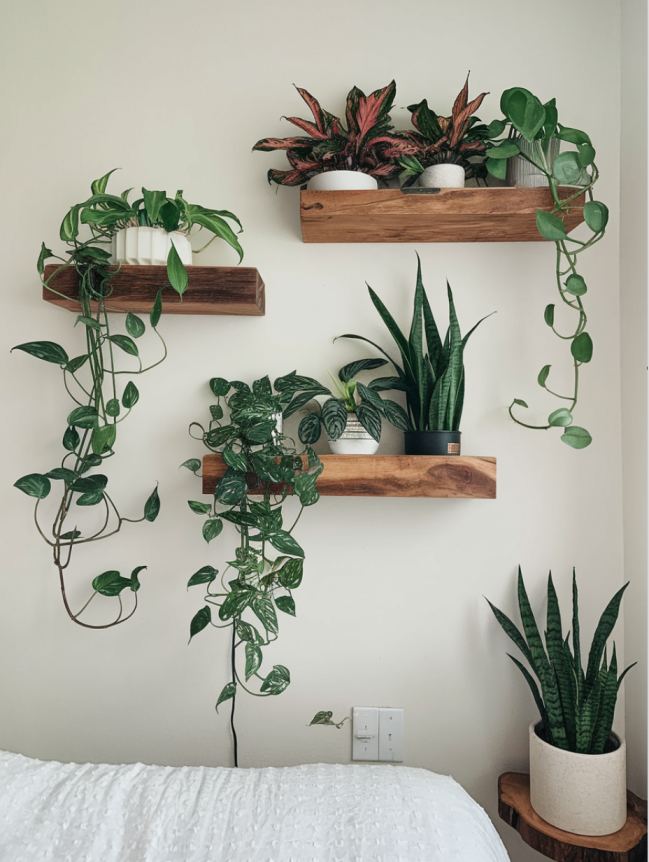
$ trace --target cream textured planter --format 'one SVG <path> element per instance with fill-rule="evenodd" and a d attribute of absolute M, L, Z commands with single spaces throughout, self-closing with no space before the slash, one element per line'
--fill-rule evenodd
<path fill-rule="evenodd" d="M 166 265 L 172 242 L 182 262 L 186 265 L 192 265 L 192 252 L 190 240 L 186 234 L 178 231 L 170 233 L 161 228 L 155 228 L 142 226 L 122 228 L 113 236 L 112 257 L 115 263 L 139 264 L 148 265 Z"/>
<path fill-rule="evenodd" d="M 346 427 L 341 436 L 336 440 L 329 440 L 329 446 L 332 453 L 339 455 L 370 455 L 375 454 L 378 449 L 379 444 L 365 429 L 354 414 L 349 414 L 347 420 Z"/>
<path fill-rule="evenodd" d="M 541 171 L 521 156 L 516 156 L 508 160 L 506 179 L 507 185 L 522 187 L 539 187 L 548 186 L 547 178 Z M 516 141 L 521 151 L 539 163 L 541 156 L 541 144 L 537 142 L 529 142 L 522 138 L 517 138 Z M 549 143 L 548 150 L 545 155 L 550 167 L 559 152 L 559 139 L 553 138 Z"/>
<path fill-rule="evenodd" d="M 465 185 L 465 171 L 463 167 L 459 165 L 447 163 L 442 163 L 425 168 L 419 178 L 419 186 L 426 188 L 463 188 Z"/>
<path fill-rule="evenodd" d="M 626 745 L 613 734 L 613 738 L 620 744 L 615 750 L 604 754 L 582 754 L 562 750 L 545 742 L 536 733 L 536 723 L 532 723 L 529 728 L 530 750 L 530 796 L 532 807 L 547 822 L 565 831 L 588 836 L 606 835 L 620 830 L 627 819 L 626 762 Z"/>
<path fill-rule="evenodd" d="M 379 187 L 376 179 L 368 174 L 359 171 L 347 170 L 334 170 L 321 173 L 311 178 L 308 183 L 309 190 L 320 191 L 349 190 L 375 190 Z"/>

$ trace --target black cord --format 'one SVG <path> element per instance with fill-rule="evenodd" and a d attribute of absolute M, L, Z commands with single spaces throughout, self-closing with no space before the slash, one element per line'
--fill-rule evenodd
<path fill-rule="evenodd" d="M 233 745 L 233 752 L 234 766 L 238 768 L 238 740 L 234 722 L 235 714 L 236 686 L 235 661 L 235 641 L 236 633 L 234 623 L 232 629 L 231 656 L 231 665 L 232 681 L 234 688 L 232 697 L 230 721 Z"/>

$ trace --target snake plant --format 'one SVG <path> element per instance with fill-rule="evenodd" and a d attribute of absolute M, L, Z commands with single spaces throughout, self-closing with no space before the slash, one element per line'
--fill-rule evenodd
<path fill-rule="evenodd" d="M 548 577 L 547 596 L 547 617 L 544 644 L 530 604 L 520 567 L 518 573 L 518 602 L 523 632 L 511 620 L 489 601 L 490 606 L 498 622 L 523 655 L 532 671 L 514 656 L 508 655 L 522 673 L 530 688 L 541 717 L 543 735 L 547 742 L 559 748 L 578 753 L 601 754 L 608 748 L 618 692 L 623 678 L 635 663 L 627 667 L 619 677 L 615 644 L 609 662 L 607 658 L 607 642 L 616 623 L 622 598 L 629 582 L 619 589 L 607 605 L 598 622 L 589 652 L 586 670 L 582 666 L 577 582 L 574 568 L 572 584 L 572 631 L 564 635 L 559 605 L 551 573 Z"/>

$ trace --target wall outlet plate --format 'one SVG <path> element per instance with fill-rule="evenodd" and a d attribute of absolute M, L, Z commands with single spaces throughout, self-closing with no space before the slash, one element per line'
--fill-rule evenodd
<path fill-rule="evenodd" d="M 352 760 L 359 761 L 377 761 L 379 757 L 379 709 L 374 707 L 353 707 L 352 730 Z"/>
<path fill-rule="evenodd" d="M 380 708 L 379 717 L 378 759 L 383 762 L 402 762 L 404 758 L 404 710 L 400 708 Z"/>

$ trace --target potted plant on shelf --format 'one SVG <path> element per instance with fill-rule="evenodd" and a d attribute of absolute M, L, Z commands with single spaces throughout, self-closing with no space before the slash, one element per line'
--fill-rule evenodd
<path fill-rule="evenodd" d="M 417 273 L 412 321 L 409 335 L 404 334 L 378 295 L 368 285 L 369 297 L 397 346 L 400 357 L 398 361 L 372 341 L 362 336 L 348 333 L 338 337 L 361 340 L 377 348 L 394 368 L 396 375 L 385 382 L 386 388 L 404 391 L 406 400 L 406 410 L 385 417 L 404 433 L 406 455 L 459 455 L 461 436 L 460 428 L 465 390 L 464 351 L 470 336 L 485 318 L 477 322 L 466 335 L 462 335 L 457 317 L 451 288 L 447 281 L 449 313 L 449 326 L 442 341 L 422 280 L 420 259 L 417 255 Z"/>
<path fill-rule="evenodd" d="M 274 391 L 267 376 L 248 384 L 213 377 L 209 386 L 217 401 L 210 405 L 210 420 L 206 427 L 196 421 L 190 425 L 190 435 L 201 440 L 209 451 L 220 453 L 227 466 L 210 502 L 188 500 L 189 509 L 203 518 L 200 534 L 207 543 L 219 537 L 227 524 L 237 529 L 235 550 L 227 555 L 221 572 L 209 563 L 190 576 L 188 587 L 202 586 L 205 591 L 203 603 L 190 622 L 190 641 L 208 627 L 230 629 L 230 677 L 216 699 L 216 708 L 230 700 L 230 719 L 233 741 L 234 765 L 238 767 L 238 744 L 234 719 L 236 698 L 244 692 L 258 697 L 279 696 L 292 681 L 288 667 L 278 664 L 262 672 L 265 648 L 277 640 L 282 615 L 296 616 L 294 592 L 302 582 L 305 552 L 293 534 L 304 508 L 315 504 L 319 498 L 315 483 L 323 467 L 310 446 L 299 449 L 277 429 L 277 419 L 291 395 Z M 182 464 L 197 476 L 202 465 L 199 458 L 191 458 Z M 291 500 L 297 500 L 297 512 L 290 513 Z"/>
<path fill-rule="evenodd" d="M 310 190 L 340 190 L 377 189 L 377 180 L 388 180 L 399 173 L 398 158 L 415 150 L 408 136 L 393 130 L 390 115 L 396 92 L 394 80 L 388 85 L 366 96 L 356 85 L 349 91 L 346 102 L 345 121 L 323 109 L 317 99 L 301 87 L 295 87 L 312 112 L 313 121 L 290 116 L 286 119 L 306 134 L 284 138 L 265 138 L 258 141 L 252 149 L 263 151 L 285 150 L 290 166 L 288 170 L 269 169 L 268 182 L 286 186 L 299 186 L 308 182 Z"/>
<path fill-rule="evenodd" d="M 410 185 L 417 180 L 420 186 L 430 188 L 464 188 L 466 178 L 485 178 L 484 156 L 491 135 L 489 127 L 481 123 L 475 114 L 487 93 L 483 92 L 472 100 L 468 101 L 468 87 L 469 75 L 455 101 L 450 116 L 439 116 L 429 106 L 427 100 L 408 106 L 415 131 L 408 135 L 415 148 L 413 152 L 401 158 L 400 163 L 403 169 L 402 178 L 404 185 Z"/>
<path fill-rule="evenodd" d="M 393 389 L 394 378 L 377 378 L 365 384 L 355 379 L 359 373 L 387 366 L 387 359 L 365 358 L 349 363 L 340 369 L 332 391 L 314 379 L 292 373 L 276 380 L 275 387 L 282 395 L 286 402 L 283 413 L 285 419 L 309 403 L 313 403 L 313 409 L 301 419 L 298 429 L 298 436 L 302 443 L 312 445 L 319 441 L 323 427 L 327 435 L 330 449 L 336 455 L 373 455 L 378 449 L 382 426 L 382 417 L 397 424 L 405 425 L 407 417 L 401 406 L 378 394 L 386 389 Z"/>
<path fill-rule="evenodd" d="M 518 602 L 523 631 L 489 601 L 490 606 L 501 627 L 523 655 L 529 667 L 510 655 L 529 686 L 540 714 L 540 721 L 532 722 L 529 729 L 530 749 L 530 793 L 532 806 L 543 819 L 562 830 L 582 835 L 604 835 L 618 831 L 624 825 L 627 815 L 626 790 L 626 744 L 611 730 L 620 683 L 633 664 L 618 675 L 615 643 L 608 659 L 607 642 L 616 623 L 622 598 L 628 583 L 618 590 L 601 615 L 592 640 L 585 671 L 582 666 L 577 584 L 574 569 L 572 585 L 572 632 L 564 636 L 558 600 L 550 572 L 547 590 L 547 617 L 544 646 L 528 597 L 520 567 L 518 574 Z"/>

